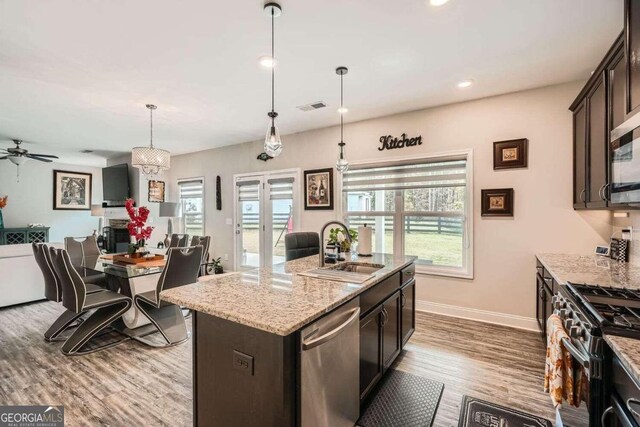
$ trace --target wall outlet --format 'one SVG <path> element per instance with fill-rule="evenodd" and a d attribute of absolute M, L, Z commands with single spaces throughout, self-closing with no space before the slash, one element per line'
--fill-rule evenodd
<path fill-rule="evenodd" d="M 223 259 L 225 260 L 223 261 L 228 261 L 229 259 L 229 258 L 228 254 L 224 254 Z"/>
<path fill-rule="evenodd" d="M 621 236 L 623 240 L 633 241 L 633 228 L 632 226 L 628 226 L 621 229 Z"/>
<path fill-rule="evenodd" d="M 249 376 L 254 376 L 254 358 L 251 356 L 236 350 L 233 350 L 233 368 Z"/>
<path fill-rule="evenodd" d="M 230 218 L 226 218 L 226 225 L 232 225 L 233 223 L 232 219 Z"/>

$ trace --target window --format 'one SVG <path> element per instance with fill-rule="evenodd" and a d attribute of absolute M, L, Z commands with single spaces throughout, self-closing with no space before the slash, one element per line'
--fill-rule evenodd
<path fill-rule="evenodd" d="M 345 221 L 353 228 L 366 224 L 373 229 L 372 243 L 374 251 L 417 256 L 416 266 L 419 272 L 460 277 L 471 278 L 473 265 L 471 239 L 472 219 L 471 151 L 460 154 L 372 164 L 353 165 L 342 177 L 343 204 Z"/>
<path fill-rule="evenodd" d="M 200 236 L 204 235 L 204 181 L 201 177 L 196 179 L 180 180 L 178 184 L 181 210 L 181 214 L 184 222 L 184 232 L 187 234 Z"/>

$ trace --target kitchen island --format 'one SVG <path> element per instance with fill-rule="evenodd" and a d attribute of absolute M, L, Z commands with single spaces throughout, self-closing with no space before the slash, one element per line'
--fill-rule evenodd
<path fill-rule="evenodd" d="M 347 400 L 355 401 L 359 413 L 359 403 L 364 402 L 395 359 L 412 333 L 415 323 L 415 302 L 414 257 L 395 257 L 391 255 L 375 254 L 371 257 L 361 258 L 354 255 L 347 261 L 364 266 L 380 267 L 365 282 L 357 283 L 302 275 L 318 267 L 318 256 L 306 257 L 270 267 L 251 270 L 162 292 L 161 299 L 193 309 L 193 337 L 194 425 L 292 426 L 297 425 L 326 425 L 336 419 L 317 419 L 318 414 L 344 412 L 344 421 L 353 417 L 353 408 L 330 405 L 335 400 L 328 392 L 330 385 L 313 383 L 334 376 L 339 370 L 345 370 L 337 379 L 345 382 L 336 388 L 350 393 Z M 342 336 L 342 344 L 331 353 L 309 353 L 313 357 L 306 357 L 303 353 L 308 341 L 318 342 L 332 334 Z M 335 329 L 325 334 L 327 326 L 322 323 L 333 315 L 340 315 L 340 327 L 352 323 L 358 326 L 353 335 Z"/>

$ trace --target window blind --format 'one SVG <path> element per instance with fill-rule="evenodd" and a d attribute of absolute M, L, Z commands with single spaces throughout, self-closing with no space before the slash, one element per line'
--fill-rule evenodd
<path fill-rule="evenodd" d="M 354 167 L 343 174 L 343 192 L 364 191 L 393 190 L 454 187 L 466 187 L 466 159 L 453 159 L 451 160 L 441 160 L 424 163 L 387 165 L 378 167 Z"/>
<path fill-rule="evenodd" d="M 259 190 L 260 180 L 254 180 L 252 181 L 239 181 L 235 184 L 239 187 L 238 192 L 239 201 L 259 201 Z"/>
<path fill-rule="evenodd" d="M 268 182 L 270 186 L 270 199 L 273 200 L 289 200 L 293 199 L 293 189 L 294 179 L 290 177 L 285 178 L 279 178 L 269 179 Z"/>
<path fill-rule="evenodd" d="M 203 198 L 203 180 L 190 180 L 188 181 L 180 181 L 178 182 L 180 197 L 181 199 L 192 198 Z"/>

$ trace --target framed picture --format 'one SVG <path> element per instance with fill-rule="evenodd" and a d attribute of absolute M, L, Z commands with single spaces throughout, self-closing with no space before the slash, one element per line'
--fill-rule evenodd
<path fill-rule="evenodd" d="M 149 180 L 148 183 L 148 201 L 151 202 L 163 203 L 165 200 L 165 182 L 161 181 Z"/>
<path fill-rule="evenodd" d="M 514 214 L 514 191 L 511 187 L 507 189 L 493 189 L 481 190 L 481 216 L 490 217 L 512 217 Z"/>
<path fill-rule="evenodd" d="M 54 170 L 53 207 L 54 210 L 91 210 L 92 173 L 74 172 L 70 171 Z"/>
<path fill-rule="evenodd" d="M 305 210 L 333 210 L 334 203 L 333 200 L 333 168 L 321 169 L 305 171 L 304 176 L 305 202 Z"/>
<path fill-rule="evenodd" d="M 526 168 L 528 164 L 528 139 L 514 139 L 516 140 L 499 141 L 493 143 L 494 147 L 493 157 L 494 161 L 494 170 L 517 168 Z"/>

